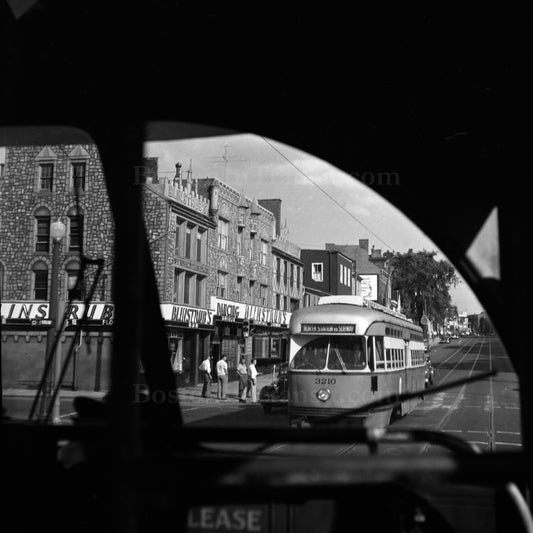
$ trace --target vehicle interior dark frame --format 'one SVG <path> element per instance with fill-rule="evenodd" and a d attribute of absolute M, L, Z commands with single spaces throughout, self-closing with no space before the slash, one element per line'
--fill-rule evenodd
<path fill-rule="evenodd" d="M 188 137 L 232 131 L 256 133 L 301 149 L 353 175 L 366 171 L 399 173 L 401 185 L 373 188 L 409 217 L 439 246 L 474 290 L 499 333 L 519 377 L 523 447 L 521 453 L 447 457 L 429 462 L 415 458 L 408 468 L 402 460 L 369 459 L 371 468 L 355 471 L 353 463 L 343 458 L 321 460 L 322 476 L 298 486 L 298 497 L 349 499 L 355 486 L 377 483 L 379 472 L 407 481 L 445 478 L 468 484 L 515 481 L 527 498 L 532 479 L 533 389 L 527 385 L 533 368 L 529 345 L 527 304 L 531 301 L 525 233 L 530 213 L 528 187 L 531 176 L 531 86 L 527 73 L 531 61 L 530 12 L 501 4 L 480 9 L 417 6 L 334 8 L 240 4 L 157 1 L 124 7 L 101 2 L 31 1 L 21 4 L 0 0 L 0 60 L 2 111 L 0 118 L 0 145 L 67 141 L 61 127 L 83 131 L 100 147 L 116 227 L 115 300 L 117 318 L 111 374 L 112 390 L 101 424 L 62 428 L 2 421 L 2 472 L 9 493 L 4 499 L 6 531 L 26 531 L 38 524 L 61 529 L 138 531 L 165 525 L 171 498 L 177 529 L 183 528 L 188 503 L 295 498 L 294 487 L 287 486 L 287 470 L 305 472 L 309 462 L 303 458 L 266 464 L 245 456 L 208 454 L 198 446 L 205 440 L 228 440 L 227 432 L 185 432 L 176 403 L 151 404 L 149 413 L 140 413 L 131 398 L 140 355 L 150 388 L 170 391 L 173 386 L 154 278 L 144 235 L 139 192 L 129 169 L 141 164 L 148 123 L 178 122 L 191 124 Z M 493 208 L 497 207 L 501 280 L 480 278 L 465 253 Z M 65 476 L 54 459 L 58 439 L 83 439 L 92 444 L 98 468 Z M 293 438 L 321 442 L 333 437 L 322 429 L 301 434 L 252 430 L 232 432 L 231 439 L 257 441 Z M 174 132 L 159 126 L 148 131 L 152 138 L 176 138 Z M 103 501 L 92 500 L 87 487 L 98 487 L 105 495 Z M 40 126 L 54 126 L 54 139 L 41 137 Z M 340 531 L 350 520 L 342 512 L 336 527 Z M 339 482 L 341 472 L 351 472 L 349 481 Z M 334 438 L 351 438 L 342 429 Z"/>

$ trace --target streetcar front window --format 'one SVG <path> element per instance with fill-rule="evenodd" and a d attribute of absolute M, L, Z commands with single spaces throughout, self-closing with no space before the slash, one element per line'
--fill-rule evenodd
<path fill-rule="evenodd" d="M 340 337 L 333 336 L 329 337 L 321 337 L 311 341 L 301 348 L 295 355 L 291 363 L 291 368 L 298 370 L 322 370 L 327 366 L 328 370 L 344 371 L 355 370 L 360 370 L 366 368 L 366 359 L 363 344 L 363 338 L 358 336 Z"/>
<path fill-rule="evenodd" d="M 366 367 L 366 361 L 363 349 L 362 337 L 331 337 L 327 367 L 330 370 L 339 370 L 343 371 L 352 370 L 359 370 Z"/>
<path fill-rule="evenodd" d="M 329 343 L 329 339 L 326 337 L 322 337 L 311 341 L 300 349 L 295 355 L 291 362 L 291 368 L 302 370 L 322 370 L 325 366 Z"/>

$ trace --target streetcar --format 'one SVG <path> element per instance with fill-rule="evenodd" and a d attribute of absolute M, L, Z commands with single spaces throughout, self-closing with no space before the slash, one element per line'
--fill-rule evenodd
<path fill-rule="evenodd" d="M 289 422 L 292 427 L 303 427 L 334 417 L 345 425 L 352 425 L 370 427 L 388 425 L 393 414 L 401 416 L 412 410 L 420 400 L 419 396 L 395 406 L 351 414 L 352 410 L 391 395 L 423 390 L 425 386 L 425 363 L 423 330 L 404 315 L 359 296 L 327 296 L 319 299 L 318 305 L 301 309 L 292 314 L 290 325 L 289 370 Z"/>

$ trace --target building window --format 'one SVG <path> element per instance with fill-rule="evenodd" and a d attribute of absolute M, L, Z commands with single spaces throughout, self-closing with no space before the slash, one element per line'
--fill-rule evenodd
<path fill-rule="evenodd" d="M 68 212 L 69 220 L 69 244 L 68 251 L 81 251 L 83 247 L 83 214 L 78 208 L 73 208 Z"/>
<path fill-rule="evenodd" d="M 237 254 L 238 256 L 242 256 L 243 246 L 243 228 L 238 228 L 237 237 Z"/>
<path fill-rule="evenodd" d="M 0 303 L 4 298 L 4 267 L 1 263 L 0 266 Z"/>
<path fill-rule="evenodd" d="M 280 258 L 276 258 L 275 268 L 276 270 L 276 280 L 278 284 L 280 283 L 281 271 L 281 262 Z"/>
<path fill-rule="evenodd" d="M 312 278 L 314 281 L 321 282 L 323 281 L 323 263 L 312 263 Z"/>
<path fill-rule="evenodd" d="M 190 259 L 191 257 L 191 239 L 192 227 L 191 225 L 187 225 L 185 229 L 185 258 Z"/>
<path fill-rule="evenodd" d="M 42 261 L 38 261 L 33 265 L 32 269 L 33 273 L 34 291 L 34 300 L 48 300 L 48 268 L 46 264 Z"/>
<path fill-rule="evenodd" d="M 294 280 L 295 282 L 294 273 L 294 264 L 291 263 L 290 266 L 290 286 L 291 288 L 294 287 Z"/>
<path fill-rule="evenodd" d="M 76 162 L 72 164 L 71 170 L 72 178 L 72 187 L 75 189 L 84 191 L 86 186 L 86 162 Z"/>
<path fill-rule="evenodd" d="M 310 294 L 306 294 L 308 293 L 304 294 L 304 299 L 303 303 L 304 307 L 310 307 L 311 303 Z"/>
<path fill-rule="evenodd" d="M 224 250 L 228 250 L 229 222 L 223 219 L 219 218 L 218 225 L 218 247 Z"/>
<path fill-rule="evenodd" d="M 268 287 L 265 285 L 261 284 L 260 287 L 260 305 L 265 306 L 267 305 L 267 297 Z"/>
<path fill-rule="evenodd" d="M 78 263 L 74 263 L 67 266 L 66 272 L 67 278 L 67 298 L 69 301 L 74 300 L 83 300 L 84 296 L 83 284 L 83 280 L 81 276 L 82 272 Z"/>
<path fill-rule="evenodd" d="M 224 298 L 226 297 L 227 291 L 227 273 L 221 271 L 217 271 L 217 297 Z"/>
<path fill-rule="evenodd" d="M 175 257 L 181 257 L 183 250 L 183 243 L 185 230 L 184 225 L 185 225 L 185 221 L 176 216 L 176 224 L 175 247 Z"/>
<path fill-rule="evenodd" d="M 249 300 L 250 304 L 253 304 L 255 299 L 254 298 L 254 293 L 255 281 L 252 281 L 252 279 L 249 283 L 249 293 L 250 297 Z"/>
<path fill-rule="evenodd" d="M 288 265 L 287 261 L 284 261 L 283 263 L 283 267 L 284 271 L 283 272 L 284 286 L 287 287 L 288 275 Z"/>
<path fill-rule="evenodd" d="M 288 300 L 287 296 L 283 296 L 283 310 L 288 310 Z"/>
<path fill-rule="evenodd" d="M 174 278 L 174 300 L 176 303 L 180 303 L 180 298 L 182 279 L 184 272 L 176 269 L 175 271 Z"/>
<path fill-rule="evenodd" d="M 242 284 L 243 278 L 239 276 L 240 277 L 237 277 L 236 301 L 241 301 L 242 293 Z"/>
<path fill-rule="evenodd" d="M 204 244 L 206 241 L 206 231 L 198 228 L 196 238 L 196 260 L 200 263 L 205 262 L 205 254 L 204 250 L 205 246 Z"/>
<path fill-rule="evenodd" d="M 275 308 L 279 310 L 280 308 L 280 294 L 276 294 L 275 297 Z"/>
<path fill-rule="evenodd" d="M 54 167 L 54 163 L 44 163 L 39 165 L 40 172 L 39 177 L 39 189 L 42 191 L 46 191 L 53 192 Z"/>
<path fill-rule="evenodd" d="M 268 250 L 268 242 L 263 240 L 261 240 L 261 255 L 260 260 L 261 264 L 266 266 L 267 264 Z"/>
<path fill-rule="evenodd" d="M 187 304 L 191 303 L 192 298 L 191 297 L 191 291 L 193 287 L 192 279 L 194 275 L 193 274 L 189 272 L 185 272 L 183 292 L 183 304 Z"/>
<path fill-rule="evenodd" d="M 204 304 L 205 281 L 205 277 L 196 275 L 196 286 L 195 305 L 201 308 Z"/>
<path fill-rule="evenodd" d="M 0 163 L 0 179 L 4 177 L 4 173 L 5 165 L 4 163 Z"/>
<path fill-rule="evenodd" d="M 294 312 L 299 309 L 299 300 L 295 299 L 290 299 L 290 311 L 291 313 Z"/>
<path fill-rule="evenodd" d="M 255 234 L 251 233 L 250 236 L 250 241 L 249 258 L 250 260 L 254 260 L 254 248 L 255 238 Z"/>
<path fill-rule="evenodd" d="M 40 252 L 49 252 L 50 237 L 50 212 L 45 208 L 41 208 L 36 211 L 35 215 L 36 223 L 36 234 L 35 251 Z"/>
<path fill-rule="evenodd" d="M 300 274 L 301 276 L 300 268 L 298 265 L 296 268 L 296 286 L 297 290 L 300 290 Z"/>

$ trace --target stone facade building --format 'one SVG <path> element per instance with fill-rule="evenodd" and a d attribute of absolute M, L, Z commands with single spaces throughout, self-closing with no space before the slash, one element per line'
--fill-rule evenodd
<path fill-rule="evenodd" d="M 40 379 L 44 361 L 52 270 L 52 241 L 50 233 L 51 222 L 59 220 L 65 225 L 66 233 L 60 244 L 57 277 L 59 300 L 67 302 L 71 299 L 79 303 L 95 275 L 95 267 L 89 267 L 84 279 L 77 285 L 80 274 L 82 249 L 87 258 L 104 260 L 104 268 L 94 295 L 93 306 L 90 310 L 91 325 L 86 328 L 81 345 L 76 350 L 74 363 L 67 379 L 73 388 L 81 387 L 91 389 L 107 388 L 107 374 L 105 370 L 111 347 L 112 312 L 110 275 L 113 258 L 113 223 L 110 207 L 105 190 L 103 171 L 97 148 L 93 145 L 58 145 L 54 146 L 17 146 L 5 148 L 3 174 L 0 184 L 0 259 L 2 279 L 2 337 L 3 387 L 32 386 Z M 67 310 L 68 326 L 62 344 L 66 344 L 72 336 L 76 321 L 82 317 L 81 305 L 77 305 Z"/>
<path fill-rule="evenodd" d="M 298 306 L 299 292 L 296 286 L 286 289 L 287 303 L 276 297 L 274 249 L 300 265 L 298 253 L 279 240 L 279 218 L 259 201 L 247 197 L 216 178 L 194 179 L 177 164 L 175 177 L 160 178 L 156 158 L 146 158 L 139 184 L 142 189 L 145 227 L 156 278 L 171 360 L 178 386 L 199 381 L 198 366 L 205 355 L 211 355 L 215 361 L 221 354 L 227 354 L 230 369 L 236 368 L 239 357 L 278 361 L 285 355 L 281 339 L 286 337 L 291 310 Z M 58 272 L 58 296 L 67 306 L 67 324 L 61 343 L 66 347 L 83 315 L 85 297 L 95 276 L 94 264 L 81 276 L 82 256 L 101 260 L 104 266 L 100 281 L 88 306 L 89 321 L 83 324 L 82 344 L 76 348 L 74 362 L 68 370 L 66 384 L 88 390 L 107 389 L 107 365 L 111 351 L 114 314 L 111 292 L 114 238 L 113 222 L 102 167 L 96 145 L 74 145 L 6 147 L 2 154 L 2 179 L 0 183 L 0 268 L 2 297 L 3 388 L 36 385 L 41 376 L 46 351 L 52 266 L 51 224 L 58 219 L 64 223 L 67 232 L 60 245 Z"/>

